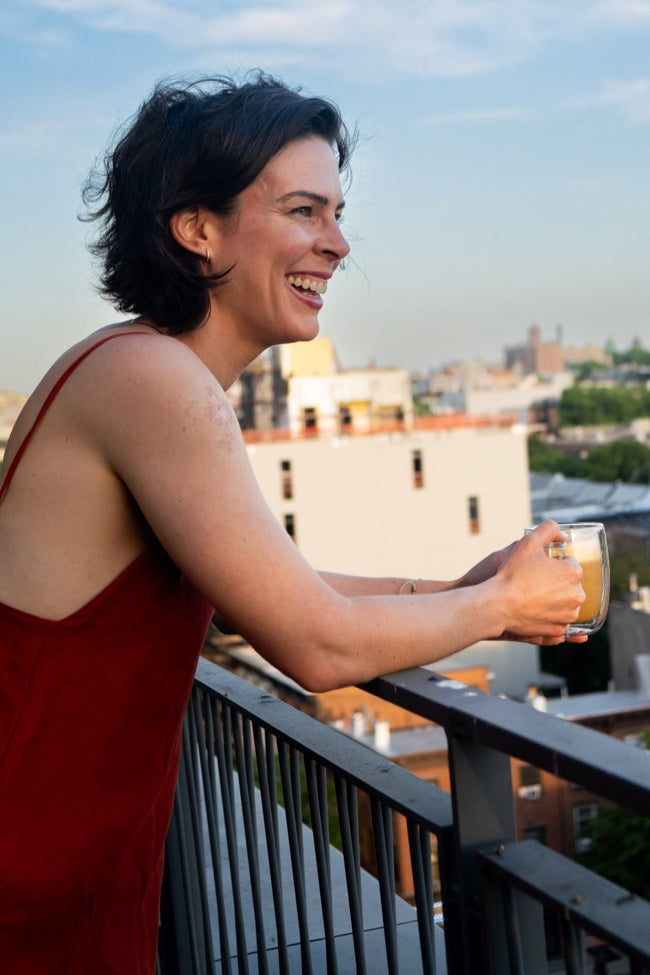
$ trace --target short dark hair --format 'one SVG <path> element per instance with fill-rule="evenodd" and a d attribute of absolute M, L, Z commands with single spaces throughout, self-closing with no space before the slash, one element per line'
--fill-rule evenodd
<path fill-rule="evenodd" d="M 191 330 L 203 323 L 209 310 L 208 290 L 226 278 L 232 267 L 207 276 L 201 268 L 201 258 L 177 244 L 168 226 L 171 215 L 184 207 L 201 205 L 220 215 L 234 212 L 238 195 L 254 181 L 269 161 L 289 142 L 314 135 L 324 138 L 336 152 L 340 172 L 348 168 L 353 141 L 336 104 L 319 97 L 309 97 L 261 71 L 241 83 L 223 75 L 189 82 L 159 82 L 86 181 L 82 198 L 89 209 L 84 219 L 100 221 L 100 232 L 89 248 L 103 263 L 99 289 L 120 311 L 150 318 L 172 335 Z"/>

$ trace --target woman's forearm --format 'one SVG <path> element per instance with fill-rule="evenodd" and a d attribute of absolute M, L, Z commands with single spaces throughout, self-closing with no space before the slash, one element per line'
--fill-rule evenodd
<path fill-rule="evenodd" d="M 417 577 L 370 577 L 342 574 L 324 571 L 320 571 L 319 575 L 331 588 L 340 594 L 348 597 L 397 595 L 430 594 L 446 591 L 455 588 L 459 585 L 459 580 L 449 581 L 441 581 L 424 579 Z"/>

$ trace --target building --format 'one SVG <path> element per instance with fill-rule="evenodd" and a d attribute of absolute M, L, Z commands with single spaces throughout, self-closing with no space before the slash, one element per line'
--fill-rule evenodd
<path fill-rule="evenodd" d="M 411 426 L 413 418 L 413 406 L 410 375 L 403 369 L 341 369 L 332 344 L 326 337 L 320 337 L 311 342 L 283 346 L 281 350 L 282 372 L 288 384 L 288 424 L 292 435 L 341 434 L 366 433 L 399 425 Z"/>
<path fill-rule="evenodd" d="M 542 342 L 540 326 L 533 325 L 529 330 L 527 341 L 523 345 L 508 347 L 505 351 L 505 366 L 510 369 L 517 367 L 525 374 L 546 375 L 564 370 L 564 358 L 562 346 L 562 328 L 558 325 L 556 329 L 556 339 L 552 342 Z"/>
<path fill-rule="evenodd" d="M 413 426 L 359 436 L 341 435 L 292 437 L 277 430 L 272 437 L 245 434 L 254 473 L 268 504 L 312 565 L 335 571 L 372 575 L 404 575 L 410 577 L 455 578 L 492 551 L 520 536 L 530 519 L 530 510 L 525 427 L 510 420 L 457 416 L 413 419 Z"/>

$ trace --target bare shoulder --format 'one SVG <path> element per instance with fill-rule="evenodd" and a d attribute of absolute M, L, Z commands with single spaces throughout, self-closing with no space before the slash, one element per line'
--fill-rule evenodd
<path fill-rule="evenodd" d="M 239 430 L 238 423 L 225 392 L 202 360 L 181 342 L 166 336 L 133 332 L 119 336 L 119 340 L 107 342 L 86 358 L 69 390 L 69 401 L 77 416 L 90 425 L 94 431 L 106 435 L 118 432 L 121 439 L 128 440 L 137 432 L 144 438 L 148 430 L 187 431 L 191 425 L 196 433 L 201 425 L 209 426 L 212 437 L 219 428 L 224 435 L 231 436 Z"/>

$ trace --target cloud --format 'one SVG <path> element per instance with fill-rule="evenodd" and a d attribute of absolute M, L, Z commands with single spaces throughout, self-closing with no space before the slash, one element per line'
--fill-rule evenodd
<path fill-rule="evenodd" d="M 376 78 L 391 69 L 405 76 L 459 77 L 477 75 L 519 62 L 553 43 L 614 31 L 628 31 L 650 26 L 650 0 L 441 0 L 373 0 L 372 5 L 358 0 L 330 0 L 317 9 L 301 0 L 163 0 L 27 0 L 31 7 L 99 31 L 146 34 L 173 48 L 205 54 L 228 53 L 230 58 L 250 58 L 249 62 L 272 59 L 275 64 L 303 62 L 308 56 L 314 65 Z"/>
<path fill-rule="evenodd" d="M 595 108 L 609 108 L 617 112 L 628 125 L 641 126 L 650 124 L 650 77 L 642 77 L 631 81 L 611 80 L 603 80 L 600 91 L 591 95 L 573 99 L 565 103 L 565 107 L 575 110 L 581 110 Z"/>
<path fill-rule="evenodd" d="M 147 34 L 172 47 L 213 53 L 216 48 L 241 56 L 261 48 L 272 52 L 275 60 L 301 61 L 307 54 L 318 64 L 377 77 L 382 70 L 393 69 L 407 76 L 466 76 L 479 74 L 521 59 L 536 41 L 536 4 L 528 0 L 403 0 L 374 0 L 372 5 L 356 0 L 330 0 L 316 10 L 302 0 L 227 0 L 218 4 L 209 0 L 28 0 L 32 7 L 99 31 Z"/>
<path fill-rule="evenodd" d="M 605 0 L 594 5 L 594 17 L 605 22 L 613 22 L 622 27 L 626 25 L 633 26 L 637 25 L 650 24 L 650 0 Z"/>
<path fill-rule="evenodd" d="M 493 109 L 451 112 L 426 117 L 421 120 L 421 124 L 425 126 L 438 126 L 448 124 L 455 124 L 493 122 L 524 121 L 528 118 L 527 114 L 520 109 L 512 108 L 498 108 Z"/>

